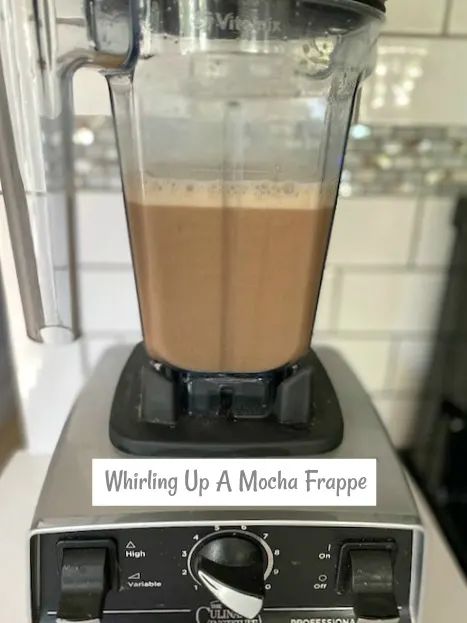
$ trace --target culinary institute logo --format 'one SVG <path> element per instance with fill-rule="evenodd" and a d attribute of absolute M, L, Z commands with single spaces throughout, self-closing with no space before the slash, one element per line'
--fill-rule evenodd
<path fill-rule="evenodd" d="M 196 612 L 196 623 L 246 623 L 247 621 L 250 623 L 262 623 L 259 615 L 252 619 L 247 619 L 228 609 L 219 602 L 217 601 L 213 601 L 207 606 L 199 607 Z"/>

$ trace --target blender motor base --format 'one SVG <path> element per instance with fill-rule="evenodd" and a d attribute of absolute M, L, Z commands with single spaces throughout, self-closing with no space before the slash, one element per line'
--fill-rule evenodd
<path fill-rule="evenodd" d="M 280 424 L 272 416 L 265 419 L 235 419 L 182 415 L 173 427 L 148 421 L 142 418 L 142 372 L 148 361 L 143 345 L 139 344 L 134 349 L 123 370 L 119 380 L 112 405 L 109 431 L 111 441 L 116 448 L 132 455 L 149 456 L 205 456 L 305 456 L 324 453 L 340 445 L 343 435 L 343 420 L 340 406 L 332 384 L 323 366 L 314 352 L 310 351 L 313 366 L 311 414 L 308 425 L 296 427 Z"/>

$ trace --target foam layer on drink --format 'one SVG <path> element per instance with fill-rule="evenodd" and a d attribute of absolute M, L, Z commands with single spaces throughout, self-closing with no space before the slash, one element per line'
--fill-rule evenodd
<path fill-rule="evenodd" d="M 196 181 L 161 179 L 151 179 L 146 181 L 143 189 L 129 189 L 128 194 L 130 201 L 141 202 L 152 205 L 187 207 L 195 206 L 208 208 L 241 207 L 260 209 L 277 209 L 281 210 L 296 209 L 320 209 L 321 184 L 303 184 L 291 182 L 276 183 L 268 181 L 246 182 Z"/>
<path fill-rule="evenodd" d="M 272 183 L 268 182 L 234 183 L 158 180 L 145 187 L 143 201 L 131 192 L 128 199 L 129 221 L 146 349 L 152 358 L 186 369 L 208 371 L 254 372 L 276 368 L 302 356 L 308 349 L 313 324 L 332 215 L 332 206 L 319 184 Z"/>

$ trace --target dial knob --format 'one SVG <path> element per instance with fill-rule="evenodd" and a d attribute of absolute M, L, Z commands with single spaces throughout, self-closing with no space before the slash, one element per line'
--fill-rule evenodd
<path fill-rule="evenodd" d="M 196 578 L 220 601 L 227 607 L 243 617 L 250 619 L 256 617 L 263 605 L 264 597 L 264 578 L 267 564 L 266 555 L 260 543 L 243 535 L 220 535 L 202 544 L 195 554 L 193 561 L 193 572 Z"/>

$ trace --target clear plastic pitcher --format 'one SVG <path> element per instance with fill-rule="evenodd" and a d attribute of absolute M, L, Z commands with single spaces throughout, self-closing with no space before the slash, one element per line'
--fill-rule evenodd
<path fill-rule="evenodd" d="M 110 79 L 121 156 L 126 201 L 145 342 L 150 357 L 184 369 L 207 371 L 252 372 L 276 368 L 300 358 L 309 347 L 335 203 L 348 127 L 357 86 L 367 65 L 378 22 L 372 9 L 354 2 L 227 2 L 225 11 L 201 11 L 202 3 L 169 2 L 154 28 L 149 47 L 142 51 L 131 75 Z M 234 3 L 236 11 L 226 11 Z"/>
<path fill-rule="evenodd" d="M 112 100 L 145 345 L 150 358 L 185 370 L 224 372 L 254 372 L 274 369 L 298 359 L 308 351 L 315 316 L 350 120 L 358 87 L 368 69 L 382 16 L 382 0 L 235 0 L 216 1 L 168 0 L 158 2 L 126 3 L 130 10 L 113 13 L 113 21 L 93 13 L 94 63 L 105 64 Z M 128 54 L 118 63 L 109 61 L 119 46 L 112 39 L 121 37 L 128 36 Z"/>

